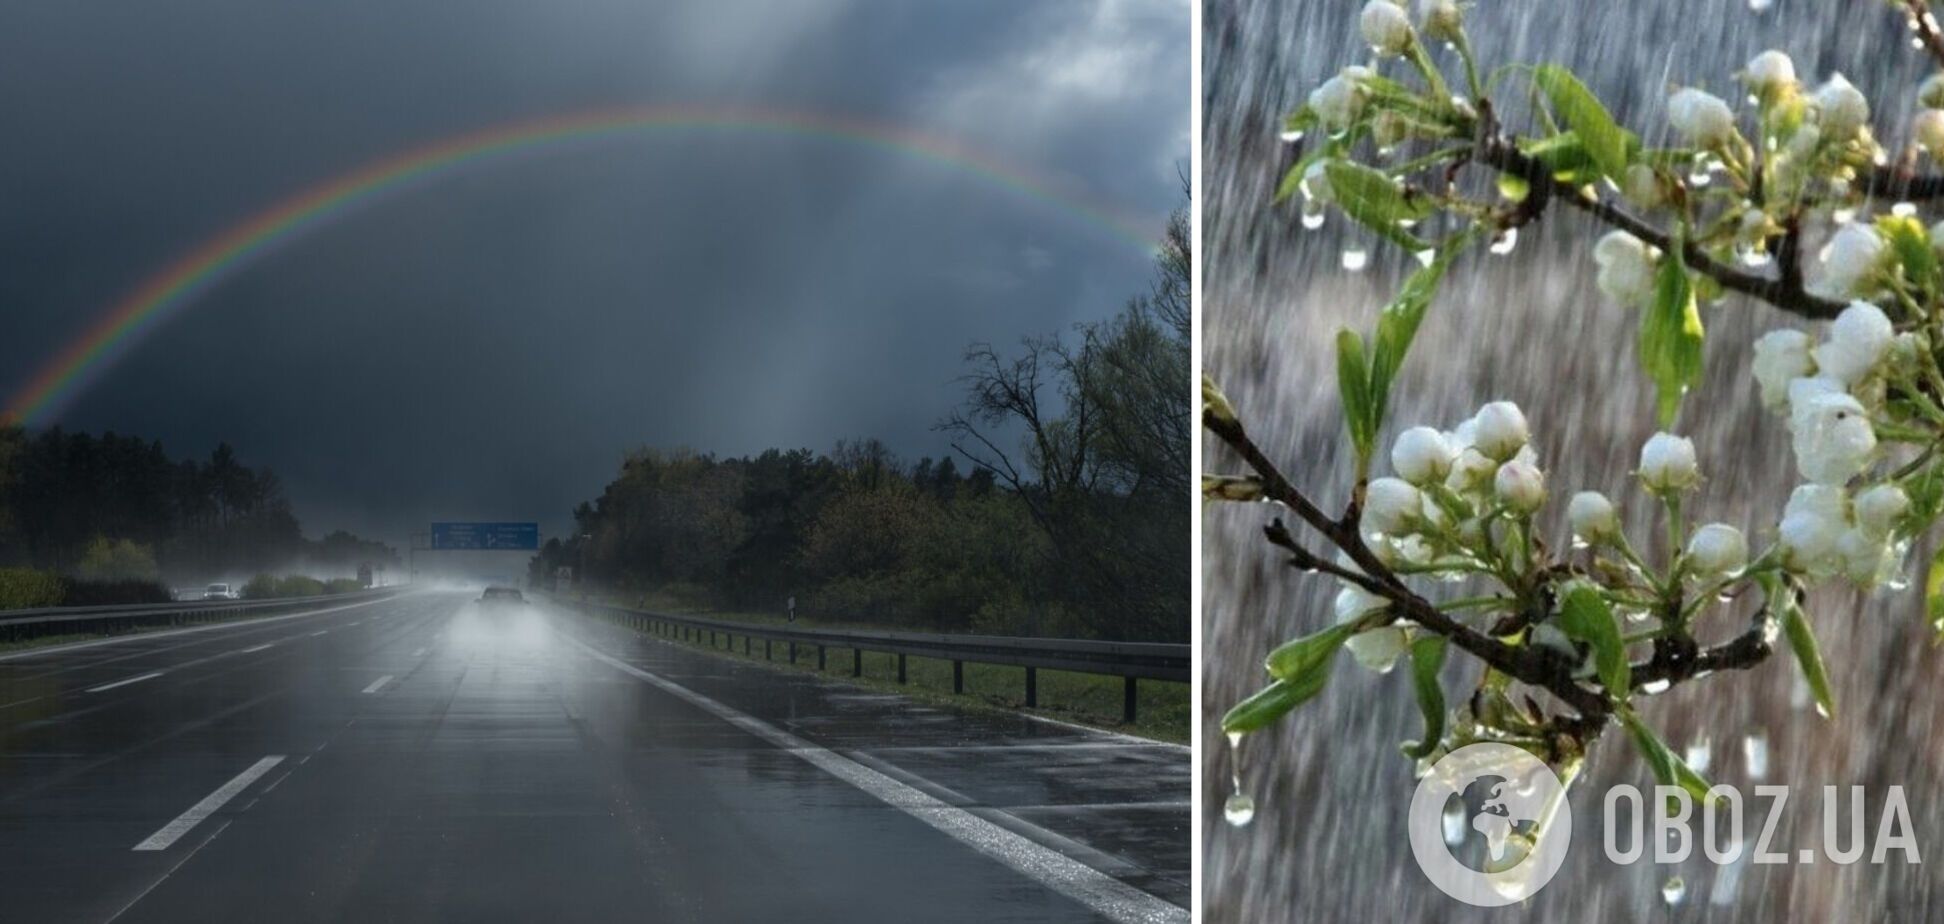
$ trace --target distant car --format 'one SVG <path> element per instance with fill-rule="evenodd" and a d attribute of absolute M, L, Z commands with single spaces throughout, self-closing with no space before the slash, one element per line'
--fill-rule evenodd
<path fill-rule="evenodd" d="M 210 583 L 203 591 L 202 599 L 207 601 L 218 600 L 238 600 L 238 596 L 229 583 Z"/>
<path fill-rule="evenodd" d="M 478 602 L 482 607 L 491 606 L 514 606 L 524 604 L 523 594 L 516 588 L 501 586 L 488 586 Z"/>

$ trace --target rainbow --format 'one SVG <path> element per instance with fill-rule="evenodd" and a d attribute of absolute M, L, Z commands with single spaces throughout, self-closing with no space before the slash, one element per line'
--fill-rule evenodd
<path fill-rule="evenodd" d="M 0 413 L 0 423 L 43 424 L 54 417 L 117 360 L 172 315 L 279 245 L 294 240 L 397 192 L 461 171 L 522 153 L 568 143 L 619 139 L 672 130 L 715 130 L 813 138 L 880 149 L 942 165 L 1030 198 L 1047 202 L 1149 253 L 1153 250 L 1152 230 L 1064 191 L 1052 183 L 946 139 L 888 125 L 811 112 L 661 106 L 580 112 L 500 125 L 440 140 L 382 159 L 299 192 L 209 238 L 134 288 L 15 392 Z"/>

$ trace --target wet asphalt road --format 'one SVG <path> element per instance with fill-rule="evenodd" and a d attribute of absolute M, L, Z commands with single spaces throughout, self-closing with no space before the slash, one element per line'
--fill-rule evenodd
<path fill-rule="evenodd" d="M 936 709 L 846 685 L 685 650 L 572 615 L 532 607 L 483 613 L 467 595 L 426 593 L 309 615 L 0 658 L 0 917 L 10 921 L 585 921 L 1011 921 L 1188 920 L 1190 758 L 1184 749 L 1007 716 Z"/>

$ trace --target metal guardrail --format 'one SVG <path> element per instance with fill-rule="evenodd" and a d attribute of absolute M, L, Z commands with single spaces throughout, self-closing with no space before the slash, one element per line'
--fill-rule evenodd
<path fill-rule="evenodd" d="M 554 604 L 577 609 L 641 632 L 700 643 L 706 637 L 710 647 L 733 646 L 737 635 L 744 639 L 744 655 L 753 655 L 753 641 L 764 640 L 764 658 L 773 659 L 773 643 L 787 642 L 789 662 L 796 663 L 799 645 L 815 646 L 819 670 L 824 669 L 828 648 L 853 649 L 853 676 L 861 676 L 863 652 L 896 654 L 898 683 L 907 683 L 907 655 L 952 661 L 954 694 L 964 693 L 964 662 L 1024 667 L 1026 707 L 1037 707 L 1037 670 L 1044 669 L 1124 677 L 1123 720 L 1132 723 L 1136 717 L 1137 683 L 1142 679 L 1189 683 L 1191 675 L 1192 646 L 1187 644 L 1138 643 L 862 630 L 844 630 L 742 623 L 694 616 L 672 615 L 547 595 Z"/>
<path fill-rule="evenodd" d="M 0 642 L 13 642 L 60 634 L 112 634 L 140 629 L 184 626 L 299 610 L 318 605 L 380 599 L 400 592 L 401 588 L 382 588 L 344 593 L 302 597 L 216 601 L 178 601 L 163 603 L 105 606 L 64 607 L 0 610 Z"/>

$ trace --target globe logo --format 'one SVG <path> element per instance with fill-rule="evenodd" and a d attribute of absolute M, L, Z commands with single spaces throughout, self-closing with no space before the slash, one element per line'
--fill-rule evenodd
<path fill-rule="evenodd" d="M 1571 813 L 1563 784 L 1545 763 L 1524 749 L 1505 744 L 1481 743 L 1460 748 L 1440 759 L 1420 781 L 1410 805 L 1408 827 L 1413 854 L 1428 878 L 1448 895 L 1472 905 L 1492 908 L 1521 901 L 1543 888 L 1563 863 L 1571 840 Z"/>

